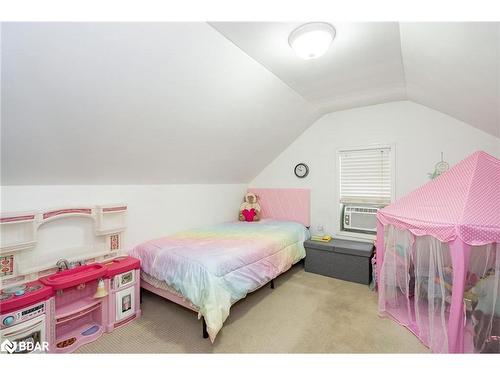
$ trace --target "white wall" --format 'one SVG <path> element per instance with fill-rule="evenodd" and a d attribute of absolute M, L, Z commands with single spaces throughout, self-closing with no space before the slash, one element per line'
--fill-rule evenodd
<path fill-rule="evenodd" d="M 235 219 L 247 185 L 233 184 L 221 184 L 217 185 L 112 185 L 66 186 L 62 185 L 54 186 L 1 186 L 1 211 L 6 212 L 39 209 L 66 206 L 74 206 L 79 204 L 92 205 L 111 203 L 126 203 L 128 207 L 128 225 L 124 239 L 124 247 L 129 248 L 143 241 L 163 236 L 178 231 L 201 225 L 222 222 Z"/>
<path fill-rule="evenodd" d="M 395 144 L 395 163 L 396 197 L 400 197 L 428 181 L 427 173 L 432 172 L 436 162 L 440 160 L 440 151 L 444 152 L 445 160 L 453 165 L 476 150 L 483 150 L 500 158 L 500 140 L 449 116 L 415 103 L 406 101 L 401 101 L 331 113 L 324 116 L 318 120 L 309 128 L 276 159 L 267 166 L 251 183 L 250 187 L 301 187 L 310 188 L 312 193 L 312 231 L 322 224 L 327 232 L 334 233 L 338 225 L 338 219 L 336 213 L 336 182 L 335 159 L 337 149 L 375 144 Z M 306 162 L 310 168 L 310 174 L 304 179 L 297 179 L 292 170 L 298 162 Z"/>

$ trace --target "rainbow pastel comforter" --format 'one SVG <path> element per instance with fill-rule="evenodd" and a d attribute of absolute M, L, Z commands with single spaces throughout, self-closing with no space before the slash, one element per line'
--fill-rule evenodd
<path fill-rule="evenodd" d="M 265 284 L 288 269 L 295 263 L 305 257 L 303 243 L 309 236 L 308 229 L 299 223 L 265 219 L 259 222 L 232 222 L 181 232 L 167 237 L 146 242 L 134 248 L 130 254 L 140 259 L 142 270 L 151 276 L 166 283 L 199 309 L 199 313 L 205 318 L 210 339 L 213 341 L 228 316 L 232 304 Z"/>

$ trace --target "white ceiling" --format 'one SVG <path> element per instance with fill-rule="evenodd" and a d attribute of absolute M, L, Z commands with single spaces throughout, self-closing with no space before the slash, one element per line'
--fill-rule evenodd
<path fill-rule="evenodd" d="M 404 99 L 410 99 L 448 114 L 496 136 L 500 137 L 499 102 L 499 24 L 461 24 L 333 23 L 338 32 L 330 51 L 321 59 L 304 61 L 297 58 L 287 44 L 288 33 L 298 24 L 280 23 L 63 23 L 3 23 L 1 31 L 2 50 L 1 63 L 1 185 L 24 184 L 247 183 L 323 113 L 331 111 Z"/>
<path fill-rule="evenodd" d="M 256 175 L 319 116 L 313 107 L 271 73 L 244 53 L 206 23 L 40 23 L 7 23 L 2 25 L 2 79 L 1 92 L 2 108 L 1 167 L 2 185 L 33 184 L 239 183 L 249 181 Z"/>
<path fill-rule="evenodd" d="M 500 138 L 500 23 L 403 23 L 401 27 L 402 48 L 408 97 L 412 100 L 450 115 Z"/>
<path fill-rule="evenodd" d="M 214 27 L 249 55 L 266 67 L 307 100 L 313 104 L 320 107 L 326 112 L 389 101 L 406 99 L 404 75 L 401 54 L 399 27 L 397 23 L 334 23 L 336 30 L 336 37 L 328 52 L 320 58 L 311 60 L 298 59 L 288 44 L 288 35 L 301 23 L 281 23 L 239 22 L 237 23 L 210 23 Z"/>
<path fill-rule="evenodd" d="M 499 85 L 500 78 L 499 39 L 500 23 L 333 23 L 338 33 L 328 53 L 316 60 L 303 60 L 296 58 L 288 45 L 288 34 L 300 24 L 282 23 L 210 23 L 214 27 L 244 51 L 271 71 L 307 100 L 325 112 L 404 99 L 415 101 L 448 114 L 495 136 L 500 137 L 499 110 L 500 106 Z"/>

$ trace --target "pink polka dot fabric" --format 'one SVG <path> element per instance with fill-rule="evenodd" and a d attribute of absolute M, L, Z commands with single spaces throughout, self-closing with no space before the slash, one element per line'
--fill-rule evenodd
<path fill-rule="evenodd" d="M 431 235 L 443 242 L 453 241 L 458 237 L 464 242 L 471 245 L 481 245 L 500 241 L 500 160 L 482 151 L 477 151 L 437 178 L 429 182 L 378 212 L 378 217 L 383 225 L 391 224 L 409 230 L 416 235 Z"/>

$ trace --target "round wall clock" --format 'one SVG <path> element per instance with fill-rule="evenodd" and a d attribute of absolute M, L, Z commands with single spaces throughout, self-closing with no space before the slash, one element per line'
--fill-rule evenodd
<path fill-rule="evenodd" d="M 307 176 L 309 172 L 309 167 L 304 163 L 300 163 L 295 166 L 294 171 L 295 175 L 299 178 L 303 178 Z"/>

